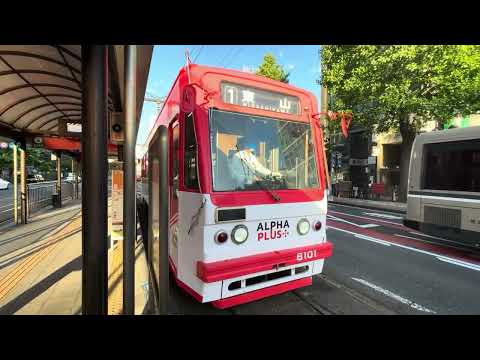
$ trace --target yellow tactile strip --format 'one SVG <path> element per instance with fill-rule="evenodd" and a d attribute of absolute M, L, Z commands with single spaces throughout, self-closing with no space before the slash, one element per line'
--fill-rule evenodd
<path fill-rule="evenodd" d="M 108 302 L 108 315 L 121 315 L 123 312 L 123 242 L 124 241 L 120 240 L 113 246 L 111 254 L 111 269 L 109 269 L 108 287 L 109 291 Z"/>
<path fill-rule="evenodd" d="M 19 263 L 7 274 L 0 280 L 0 300 L 6 296 L 17 285 L 36 265 L 56 248 L 61 240 L 67 235 L 73 233 L 74 230 L 81 228 L 81 216 L 77 215 L 70 223 L 54 234 L 49 239 L 43 246 L 42 250 L 35 253 L 27 257 Z"/>

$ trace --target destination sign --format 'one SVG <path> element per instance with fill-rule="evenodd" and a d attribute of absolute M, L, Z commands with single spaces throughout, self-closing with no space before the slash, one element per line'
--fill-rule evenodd
<path fill-rule="evenodd" d="M 296 115 L 300 115 L 300 100 L 296 97 L 279 93 L 262 90 L 260 89 L 232 83 L 222 82 L 221 87 L 221 91 L 222 99 L 225 103 L 248 107 L 284 113 Z"/>

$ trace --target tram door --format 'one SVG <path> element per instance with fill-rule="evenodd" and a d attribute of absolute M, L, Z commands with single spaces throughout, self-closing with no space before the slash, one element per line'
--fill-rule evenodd
<path fill-rule="evenodd" d="M 178 254 L 177 238 L 178 234 L 178 202 L 179 180 L 179 148 L 180 150 L 179 141 L 179 128 L 178 117 L 171 125 L 169 129 L 169 170 L 170 168 L 169 177 L 169 197 L 170 201 L 169 208 L 169 243 L 170 255 L 175 264 L 177 264 Z"/>

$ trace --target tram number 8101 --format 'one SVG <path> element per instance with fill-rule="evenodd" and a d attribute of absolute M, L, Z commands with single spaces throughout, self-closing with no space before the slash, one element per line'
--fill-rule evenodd
<path fill-rule="evenodd" d="M 297 258 L 296 256 L 297 261 L 300 261 L 309 260 L 317 257 L 317 250 L 312 250 L 308 251 L 297 253 Z"/>

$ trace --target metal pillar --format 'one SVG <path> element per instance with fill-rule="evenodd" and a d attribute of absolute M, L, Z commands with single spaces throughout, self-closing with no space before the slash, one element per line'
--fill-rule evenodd
<path fill-rule="evenodd" d="M 107 253 L 108 245 L 107 240 L 108 232 L 107 221 L 108 217 L 107 206 L 107 197 L 108 193 L 107 182 L 107 101 L 108 97 L 107 60 L 107 47 L 103 45 L 82 45 L 82 111 L 83 115 L 82 134 L 82 170 L 84 191 L 82 191 L 82 266 L 82 315 L 106 315 L 108 306 L 107 302 L 108 290 L 108 262 Z"/>
<path fill-rule="evenodd" d="M 62 205 L 62 199 L 61 180 L 61 152 L 57 150 L 56 155 L 56 168 L 57 178 L 56 187 L 56 191 L 58 198 L 58 203 L 53 205 L 56 207 L 61 207 Z"/>
<path fill-rule="evenodd" d="M 18 224 L 18 187 L 17 185 L 18 181 L 18 177 L 17 150 L 17 146 L 16 143 L 13 147 L 13 198 L 14 212 L 13 210 L 15 224 Z"/>
<path fill-rule="evenodd" d="M 135 293 L 134 289 L 135 267 L 135 250 L 136 228 L 136 197 L 135 174 L 135 148 L 137 128 L 136 121 L 136 95 L 137 81 L 136 77 L 137 63 L 137 49 L 135 45 L 127 45 L 125 48 L 125 57 L 124 61 L 125 71 L 124 81 L 125 99 L 125 132 L 124 155 L 124 185 L 123 208 L 123 237 L 124 241 L 123 254 L 123 312 L 127 315 L 134 315 L 134 304 Z"/>
<path fill-rule="evenodd" d="M 168 233 L 169 211 L 168 165 L 168 129 L 164 126 L 159 127 L 159 140 L 160 144 L 159 159 L 159 167 L 160 177 L 159 181 L 160 207 L 159 211 L 160 217 L 159 221 L 160 239 L 161 240 L 159 246 L 160 250 L 159 263 L 159 312 L 164 315 L 168 314 L 169 286 Z"/>
<path fill-rule="evenodd" d="M 28 217 L 28 193 L 26 177 L 26 145 L 24 142 L 20 151 L 20 177 L 21 185 L 20 183 L 21 201 L 21 223 L 26 225 Z"/>
<path fill-rule="evenodd" d="M 78 160 L 74 160 L 75 164 L 75 199 L 78 199 L 79 197 L 79 189 L 78 191 L 79 183 L 78 178 L 79 168 L 79 164 Z"/>

